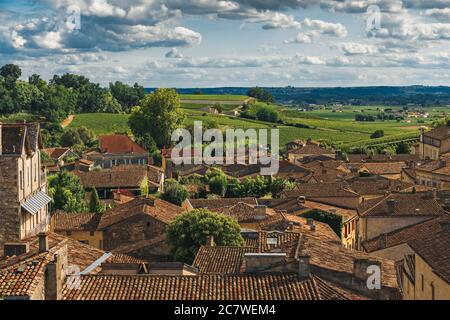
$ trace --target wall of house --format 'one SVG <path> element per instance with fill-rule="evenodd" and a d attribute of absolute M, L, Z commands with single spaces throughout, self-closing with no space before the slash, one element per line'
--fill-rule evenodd
<path fill-rule="evenodd" d="M 354 218 L 352 219 L 347 221 L 343 223 L 341 238 L 343 246 L 346 248 L 350 249 L 354 249 L 356 245 L 356 238 L 357 220 L 358 219 Z"/>
<path fill-rule="evenodd" d="M 103 231 L 96 231 L 92 232 L 88 231 L 55 231 L 58 233 L 84 243 L 89 244 L 89 245 L 102 250 L 103 248 Z"/>
<path fill-rule="evenodd" d="M 419 255 L 415 254 L 415 284 L 411 283 L 405 275 L 402 276 L 405 289 L 404 292 L 404 300 L 433 300 L 433 286 L 434 288 L 434 300 L 450 300 L 450 284 L 445 281 L 434 273 L 433 270 Z"/>
<path fill-rule="evenodd" d="M 420 142 L 419 143 L 419 149 L 418 147 L 419 154 L 422 159 L 429 158 L 433 160 L 437 160 L 439 159 L 440 149 L 439 147 L 434 146 Z"/>
<path fill-rule="evenodd" d="M 104 230 L 104 250 L 111 250 L 120 246 L 130 244 L 139 241 L 153 238 L 164 233 L 167 225 L 159 221 L 150 216 L 143 214 L 141 214 L 112 225 L 108 227 Z"/>
<path fill-rule="evenodd" d="M 432 172 L 427 172 L 416 170 L 416 179 L 418 184 L 425 185 L 431 187 L 437 188 L 441 190 L 446 190 L 450 189 L 450 177 L 448 176 L 441 175 L 430 173 Z"/>
<path fill-rule="evenodd" d="M 96 166 L 100 166 L 103 168 L 110 168 L 116 165 L 145 165 L 149 164 L 149 159 L 147 155 L 137 154 L 139 155 L 128 154 L 124 155 L 87 155 L 86 159 L 94 162 Z"/>
<path fill-rule="evenodd" d="M 413 254 L 413 252 L 410 247 L 406 244 L 401 244 L 396 246 L 390 247 L 376 251 L 370 253 L 373 255 L 382 258 L 388 259 L 393 261 L 398 262 L 402 261 L 404 259 L 405 255 Z"/>
<path fill-rule="evenodd" d="M 408 217 L 402 216 L 404 217 L 361 217 L 359 220 L 359 236 L 362 241 L 372 239 L 384 233 L 387 233 L 411 225 L 424 221 L 430 218 L 429 216 L 419 217 L 412 216 Z"/>

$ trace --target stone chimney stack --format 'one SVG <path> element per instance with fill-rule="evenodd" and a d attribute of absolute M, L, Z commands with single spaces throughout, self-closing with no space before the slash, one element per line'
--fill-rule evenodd
<path fill-rule="evenodd" d="M 299 265 L 299 270 L 298 268 L 300 278 L 309 278 L 311 273 L 310 266 L 310 256 L 306 255 L 302 255 L 298 257 Z"/>
<path fill-rule="evenodd" d="M 395 208 L 396 202 L 394 199 L 388 199 L 387 202 L 388 212 L 389 214 L 393 214 L 395 212 Z"/>
<path fill-rule="evenodd" d="M 208 236 L 207 237 L 206 244 L 207 246 L 211 246 L 211 247 L 215 246 L 214 236 L 210 235 Z"/>
<path fill-rule="evenodd" d="M 43 232 L 38 234 L 39 249 L 39 253 L 47 252 L 49 250 L 48 237 L 47 233 Z"/>
<path fill-rule="evenodd" d="M 297 199 L 298 204 L 304 204 L 306 200 L 306 197 L 304 196 L 299 196 Z"/>
<path fill-rule="evenodd" d="M 45 300 L 61 300 L 62 296 L 62 269 L 61 260 L 58 255 L 54 255 L 53 261 L 47 264 L 45 271 Z"/>

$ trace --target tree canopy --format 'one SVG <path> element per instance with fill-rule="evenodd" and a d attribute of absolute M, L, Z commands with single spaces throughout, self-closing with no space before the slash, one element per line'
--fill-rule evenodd
<path fill-rule="evenodd" d="M 192 263 L 199 248 L 207 243 L 209 237 L 213 237 L 215 244 L 219 246 L 241 246 L 245 243 L 240 232 L 240 227 L 237 221 L 232 218 L 222 214 L 214 213 L 206 209 L 197 209 L 185 213 L 179 216 L 171 223 L 167 226 L 167 240 L 171 248 L 171 252 L 176 260 L 182 261 L 188 263 Z"/>
<path fill-rule="evenodd" d="M 181 127 L 184 122 L 186 115 L 180 110 L 180 99 L 175 89 L 158 89 L 141 100 L 141 105 L 133 110 L 129 120 L 129 125 L 133 133 L 139 140 L 149 136 L 154 140 L 158 148 L 167 147 L 171 145 L 171 138 L 172 132 Z"/>

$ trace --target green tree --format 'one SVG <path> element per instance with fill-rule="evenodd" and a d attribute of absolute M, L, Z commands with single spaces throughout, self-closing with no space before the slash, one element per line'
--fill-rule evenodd
<path fill-rule="evenodd" d="M 181 185 L 177 182 L 175 181 L 165 182 L 164 192 L 161 196 L 162 199 L 166 201 L 170 202 L 176 205 L 180 205 L 184 202 L 183 201 L 187 199 L 189 195 L 189 193 L 184 186 Z"/>
<path fill-rule="evenodd" d="M 268 184 L 264 177 L 259 176 L 254 179 L 250 178 L 246 178 L 241 182 L 234 186 L 233 194 L 237 197 L 257 197 L 257 198 L 265 196 L 269 191 Z"/>
<path fill-rule="evenodd" d="M 130 86 L 119 81 L 114 82 L 116 83 L 110 83 L 109 86 L 110 91 L 114 98 L 121 104 L 123 111 L 130 112 L 132 107 L 139 105 L 140 100 L 144 98 L 145 94 L 145 89 L 141 86 L 136 83 L 132 86 Z"/>
<path fill-rule="evenodd" d="M 227 179 L 225 175 L 217 175 L 210 179 L 209 182 L 210 191 L 213 193 L 218 195 L 222 197 L 224 196 L 227 190 L 228 184 Z"/>
<path fill-rule="evenodd" d="M 411 150 L 410 149 L 410 145 L 407 143 L 403 141 L 397 145 L 396 152 L 398 154 L 410 154 Z"/>
<path fill-rule="evenodd" d="M 281 195 L 283 191 L 292 190 L 295 185 L 295 183 L 290 182 L 287 180 L 283 178 L 272 178 L 269 184 L 269 190 L 274 198 L 279 198 Z"/>
<path fill-rule="evenodd" d="M 112 92 L 107 92 L 103 94 L 103 110 L 101 111 L 108 113 L 118 113 L 122 112 L 122 107 L 118 100 L 110 93 Z"/>
<path fill-rule="evenodd" d="M 65 147 L 73 147 L 74 145 L 83 144 L 83 140 L 81 138 L 79 133 L 76 128 L 67 128 L 69 129 L 65 130 L 61 137 L 60 141 L 62 146 Z"/>
<path fill-rule="evenodd" d="M 106 209 L 106 207 L 101 203 L 99 198 L 98 193 L 95 187 L 94 187 L 91 192 L 91 195 L 89 205 L 89 211 L 93 213 L 102 214 Z"/>
<path fill-rule="evenodd" d="M 219 246 L 241 246 L 245 243 L 240 232 L 240 227 L 236 220 L 222 214 L 213 213 L 206 209 L 196 209 L 178 216 L 173 222 L 168 225 L 167 230 L 167 240 L 171 248 L 171 252 L 176 260 L 182 261 L 188 263 L 192 263 L 196 254 L 201 246 L 206 244 L 208 237 L 212 236 L 215 243 Z"/>
<path fill-rule="evenodd" d="M 0 68 L 0 75 L 6 79 L 8 80 L 6 81 L 13 83 L 19 79 L 22 73 L 21 69 L 19 66 L 12 64 L 6 64 Z"/>
<path fill-rule="evenodd" d="M 64 210 L 70 212 L 81 212 L 85 211 L 86 207 L 84 200 L 85 192 L 82 186 L 79 178 L 73 174 L 69 172 L 64 170 L 55 175 L 50 176 L 48 180 L 49 189 L 49 193 L 52 198 L 52 210 Z"/>
<path fill-rule="evenodd" d="M 268 106 L 262 106 L 257 109 L 256 114 L 257 119 L 261 121 L 274 122 L 278 122 L 279 120 L 279 115 L 277 111 L 273 108 Z"/>
<path fill-rule="evenodd" d="M 384 136 L 384 131 L 382 130 L 377 130 L 369 137 L 372 139 L 380 138 Z"/>
<path fill-rule="evenodd" d="M 181 126 L 185 119 L 185 115 L 180 109 L 180 99 L 175 89 L 159 89 L 154 92 L 144 97 L 139 108 L 135 108 L 130 116 L 129 123 L 131 130 L 136 137 L 143 137 L 148 134 L 152 137 L 158 147 L 160 148 L 171 145 L 171 136 L 172 132 Z"/>

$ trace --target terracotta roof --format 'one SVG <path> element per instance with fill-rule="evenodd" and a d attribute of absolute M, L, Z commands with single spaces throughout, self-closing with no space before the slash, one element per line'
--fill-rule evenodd
<path fill-rule="evenodd" d="M 441 158 L 440 160 L 430 161 L 420 164 L 419 164 L 412 169 L 411 170 L 430 172 L 437 174 L 445 175 L 450 176 L 450 158 Z"/>
<path fill-rule="evenodd" d="M 396 246 L 400 244 L 407 243 L 411 241 L 432 237 L 441 231 L 441 222 L 450 222 L 450 216 L 446 215 L 435 218 L 431 218 L 425 221 L 399 229 L 393 231 L 370 240 L 362 242 L 362 245 L 366 252 L 370 252 L 377 251 L 382 249 Z"/>
<path fill-rule="evenodd" d="M 140 198 L 136 198 L 124 204 L 122 204 L 105 212 L 102 216 L 98 227 L 100 230 L 127 219 L 136 215 L 140 215 L 141 214 L 150 216 L 157 220 L 167 224 L 174 220 L 176 216 L 184 210 L 180 207 L 160 199 Z"/>
<path fill-rule="evenodd" d="M 413 184 L 404 182 L 399 180 L 388 179 L 380 176 L 375 176 L 373 177 L 362 178 L 360 177 L 356 178 L 346 181 L 349 188 L 355 192 L 360 195 L 383 195 L 387 192 L 395 192 L 404 191 L 408 189 L 412 188 Z"/>
<path fill-rule="evenodd" d="M 245 253 L 257 253 L 259 250 L 255 247 L 218 246 L 201 246 L 197 254 L 192 265 L 199 270 L 200 273 L 205 274 L 213 273 L 224 274 L 236 274 L 240 273 Z"/>
<path fill-rule="evenodd" d="M 336 286 L 324 281 L 317 281 L 315 277 L 311 279 L 300 279 L 296 274 L 234 275 L 215 275 L 180 276 L 156 275 L 147 276 L 104 275 L 81 276 L 81 288 L 71 290 L 66 287 L 63 292 L 63 299 L 68 300 L 304 300 L 349 299 L 352 295 L 342 289 L 336 291 Z"/>
<path fill-rule="evenodd" d="M 100 220 L 101 215 L 94 213 L 70 213 L 58 211 L 52 217 L 52 223 L 55 231 L 96 231 L 98 225 Z"/>
<path fill-rule="evenodd" d="M 450 126 L 442 126 L 437 128 L 436 128 L 428 132 L 424 133 L 424 136 L 433 138 L 434 139 L 443 140 L 449 138 L 450 138 Z"/>
<path fill-rule="evenodd" d="M 370 163 L 366 163 L 362 166 L 367 169 L 369 173 L 380 175 L 393 174 L 400 174 L 402 169 L 402 168 L 406 166 L 404 162 L 374 162 Z"/>
<path fill-rule="evenodd" d="M 450 231 L 446 229 L 422 238 L 413 240 L 407 243 L 427 264 L 429 264 L 435 273 L 449 284 L 450 282 Z"/>
<path fill-rule="evenodd" d="M 132 140 L 129 136 L 125 135 L 105 135 L 99 137 L 99 147 L 102 153 L 119 154 L 133 153 L 136 154 L 149 154 L 146 150 Z"/>
<path fill-rule="evenodd" d="M 359 196 L 358 194 L 348 188 L 346 184 L 341 182 L 335 183 L 327 183 L 305 184 L 297 184 L 294 190 L 289 191 L 284 193 L 287 197 L 304 196 L 307 198 L 313 198 L 334 197 L 332 198 L 341 197 L 345 197 L 358 198 Z"/>
<path fill-rule="evenodd" d="M 232 206 L 237 204 L 241 202 L 242 203 L 244 203 L 252 205 L 257 205 L 258 203 L 256 198 L 220 198 L 216 199 L 188 199 L 189 202 L 194 209 L 199 208 L 205 208 L 212 209 Z"/>
<path fill-rule="evenodd" d="M 299 240 L 296 252 L 300 251 L 310 256 L 310 264 L 326 272 L 339 272 L 351 275 L 354 271 L 354 261 L 357 259 L 367 259 L 371 261 L 377 261 L 381 263 L 382 285 L 391 288 L 398 288 L 397 275 L 395 265 L 393 261 L 373 256 L 363 252 L 347 249 L 341 245 L 329 241 L 325 241 L 311 234 L 303 234 Z"/>
<path fill-rule="evenodd" d="M 315 154 L 313 155 L 328 154 L 334 154 L 334 151 L 331 151 L 319 146 L 320 145 L 312 144 L 307 144 L 302 147 L 301 148 L 290 151 L 287 152 L 290 154 L 301 154 L 308 155 Z"/>
<path fill-rule="evenodd" d="M 123 187 L 121 188 L 129 187 L 138 188 L 143 180 L 143 179 L 147 178 L 147 170 L 143 167 L 141 168 L 131 168 L 128 170 L 111 170 L 91 171 L 87 172 L 75 170 L 71 172 L 76 175 L 80 178 L 82 185 L 86 188 L 112 188 Z"/>
<path fill-rule="evenodd" d="M 70 148 L 58 147 L 56 148 L 49 148 L 43 149 L 44 152 L 48 154 L 51 158 L 55 160 L 59 160 L 62 157 L 68 152 L 70 151 Z"/>
<path fill-rule="evenodd" d="M 114 254 L 118 253 L 119 254 L 131 254 L 141 249 L 148 247 L 155 247 L 160 244 L 165 242 L 166 238 L 165 234 L 163 234 L 152 238 L 133 242 L 129 244 L 125 244 L 116 248 L 113 250 Z"/>
<path fill-rule="evenodd" d="M 105 252 L 67 237 L 54 233 L 48 233 L 49 251 L 44 253 L 38 253 L 38 237 L 36 236 L 24 240 L 24 242 L 29 242 L 29 252 L 21 255 L 0 260 L 0 297 L 13 296 L 33 296 L 37 288 L 39 283 L 43 281 L 45 265 L 53 259 L 53 255 L 63 251 L 67 252 L 68 262 L 71 265 L 77 265 L 81 271 L 89 266 L 105 254 Z M 114 254 L 106 261 L 109 263 L 122 263 L 129 262 L 138 263 L 143 261 L 121 254 Z M 101 267 L 98 267 L 89 274 L 95 274 L 101 271 Z"/>
<path fill-rule="evenodd" d="M 312 209 L 317 209 L 326 212 L 332 213 L 340 216 L 343 218 L 343 222 L 345 222 L 354 218 L 357 217 L 357 212 L 356 210 L 348 209 L 341 208 L 325 204 L 323 204 L 319 202 L 309 201 L 307 199 L 303 205 L 307 208 Z"/>
<path fill-rule="evenodd" d="M 364 204 L 358 209 L 360 215 L 364 217 L 367 216 L 436 216 L 446 214 L 446 213 L 435 199 L 427 193 L 394 193 L 380 199 L 376 199 L 370 202 L 370 205 Z M 393 210 L 391 213 L 388 206 L 389 202 L 393 204 Z"/>

